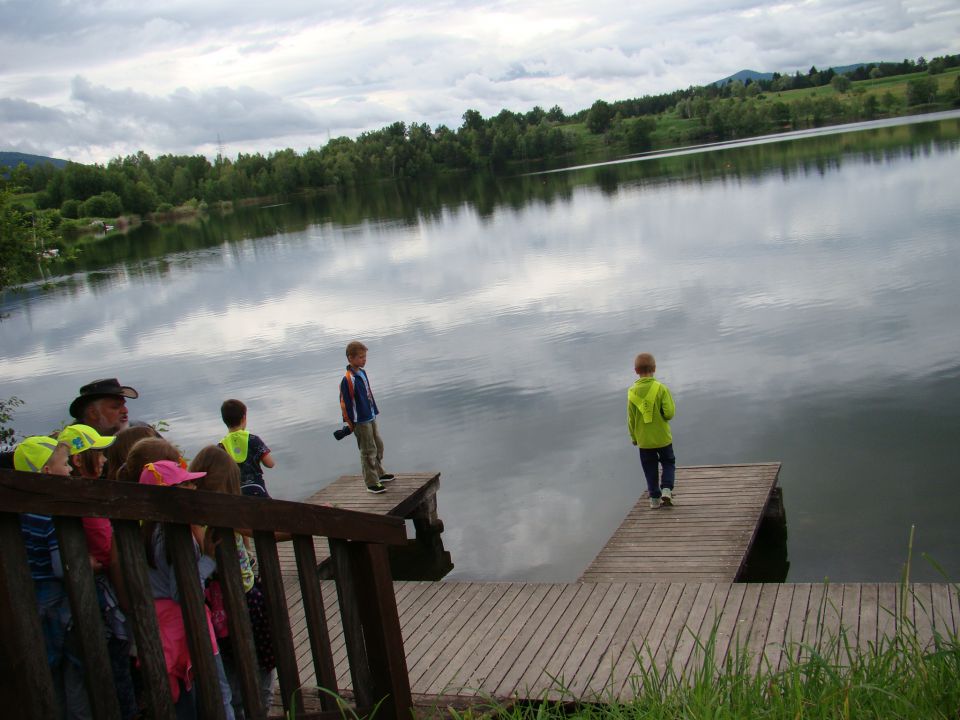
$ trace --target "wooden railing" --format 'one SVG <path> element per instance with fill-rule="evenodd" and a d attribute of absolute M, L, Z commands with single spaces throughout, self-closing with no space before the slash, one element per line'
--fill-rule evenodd
<path fill-rule="evenodd" d="M 150 717 L 165 720 L 174 714 L 139 524 L 141 520 L 162 521 L 177 579 L 197 689 L 200 718 L 222 719 L 224 712 L 189 525 L 216 527 L 218 568 L 247 718 L 264 718 L 267 709 L 260 706 L 255 650 L 231 528 L 252 529 L 272 633 L 280 690 L 285 711 L 304 708 L 299 700 L 301 685 L 274 532 L 291 533 L 317 685 L 329 692 L 320 692 L 321 711 L 302 716 L 324 719 L 342 716 L 337 707 L 338 689 L 312 536 L 329 538 L 356 710 L 361 717 L 377 708 L 376 717 L 409 720 L 412 703 L 401 632 L 386 546 L 406 543 L 404 520 L 347 510 L 282 501 L 106 481 L 93 481 L 0 470 L 0 628 L 6 656 L 12 660 L 7 686 L 17 688 L 19 716 L 43 720 L 57 716 L 56 701 L 17 513 L 28 512 L 53 516 L 93 714 L 98 720 L 120 717 L 81 517 L 111 518 L 128 602 L 126 610 L 136 642 L 145 702 Z"/>

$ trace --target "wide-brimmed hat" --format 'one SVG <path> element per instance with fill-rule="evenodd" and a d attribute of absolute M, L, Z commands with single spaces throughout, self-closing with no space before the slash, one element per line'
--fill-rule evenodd
<path fill-rule="evenodd" d="M 70 455 L 75 455 L 90 449 L 102 450 L 112 445 L 116 438 L 112 436 L 101 436 L 97 430 L 87 425 L 81 424 L 75 424 L 66 427 L 57 436 L 58 440 L 70 446 Z"/>
<path fill-rule="evenodd" d="M 32 436 L 26 438 L 17 445 L 14 454 L 14 466 L 15 470 L 40 473 L 58 446 L 58 440 L 47 436 Z"/>
<path fill-rule="evenodd" d="M 140 484 L 167 486 L 173 486 L 181 483 L 198 479 L 206 476 L 207 472 L 189 472 L 177 462 L 166 460 L 162 460 L 145 464 L 139 479 Z"/>
<path fill-rule="evenodd" d="M 81 387 L 78 396 L 70 405 L 69 412 L 72 417 L 80 419 L 86 405 L 94 400 L 104 397 L 117 396 L 133 399 L 139 398 L 139 394 L 134 388 L 127 386 L 122 386 L 116 378 L 96 380 Z"/>

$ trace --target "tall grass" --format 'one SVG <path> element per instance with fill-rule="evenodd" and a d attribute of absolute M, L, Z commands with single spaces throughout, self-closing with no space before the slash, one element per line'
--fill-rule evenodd
<path fill-rule="evenodd" d="M 811 642 L 788 646 L 783 667 L 775 668 L 742 648 L 732 649 L 722 661 L 716 661 L 717 624 L 704 643 L 699 642 L 690 674 L 677 673 L 668 661 L 666 669 L 660 669 L 647 652 L 637 652 L 635 667 L 642 668 L 629 682 L 626 701 L 609 691 L 578 699 L 559 682 L 539 701 L 508 705 L 488 699 L 484 707 L 450 713 L 458 720 L 478 715 L 494 716 L 502 720 L 621 720 L 682 718 L 692 720 L 790 719 L 915 718 L 919 720 L 960 718 L 960 643 L 954 630 L 945 635 L 935 630 L 931 642 L 922 643 L 915 625 L 904 613 L 898 617 L 894 635 L 860 648 L 843 631 L 829 631 L 824 619 L 830 610 L 826 592 L 817 614 L 817 629 Z M 912 599 L 920 606 L 905 581 L 902 599 Z"/>

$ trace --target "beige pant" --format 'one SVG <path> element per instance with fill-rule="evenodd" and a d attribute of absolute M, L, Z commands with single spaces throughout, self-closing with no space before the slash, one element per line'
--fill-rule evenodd
<path fill-rule="evenodd" d="M 364 423 L 355 423 L 354 429 L 361 457 L 361 465 L 364 482 L 369 487 L 379 483 L 379 477 L 385 473 L 381 463 L 384 451 L 384 445 L 378 431 L 376 420 Z"/>

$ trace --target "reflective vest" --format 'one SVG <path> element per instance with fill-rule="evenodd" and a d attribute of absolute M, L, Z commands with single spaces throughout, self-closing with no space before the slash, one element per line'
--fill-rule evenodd
<path fill-rule="evenodd" d="M 240 464 L 244 462 L 247 458 L 249 447 L 249 432 L 245 430 L 239 430 L 228 433 L 221 441 L 221 444 L 236 463 Z"/>

